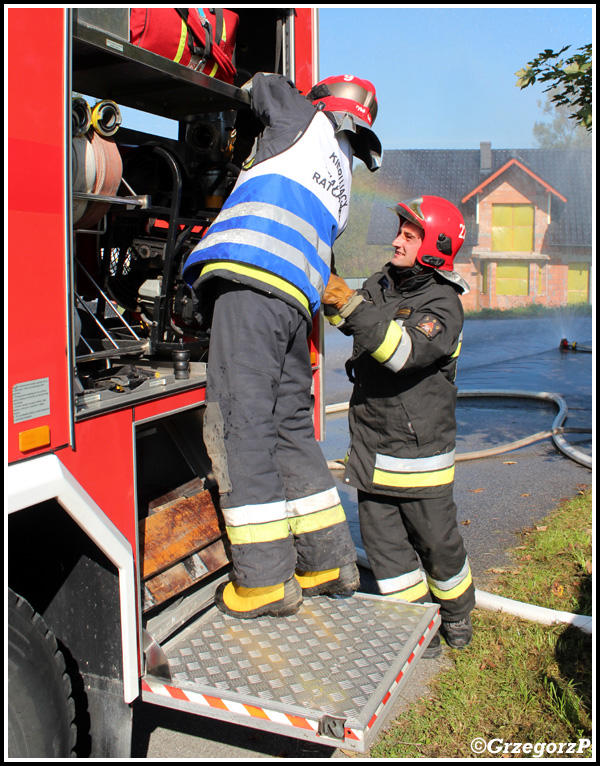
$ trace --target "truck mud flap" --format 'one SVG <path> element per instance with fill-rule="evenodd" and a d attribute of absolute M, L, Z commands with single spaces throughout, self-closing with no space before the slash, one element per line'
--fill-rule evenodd
<path fill-rule="evenodd" d="M 356 593 L 352 598 L 315 597 L 305 600 L 299 612 L 292 617 L 239 620 L 220 613 L 215 607 L 161 646 L 163 658 L 154 675 L 147 673 L 142 680 L 142 699 L 147 702 L 317 743 L 364 753 L 369 747 L 440 623 L 438 605 L 403 603 L 382 597 Z"/>

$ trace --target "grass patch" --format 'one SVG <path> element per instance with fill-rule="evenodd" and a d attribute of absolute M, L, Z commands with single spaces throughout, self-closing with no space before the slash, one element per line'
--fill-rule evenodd
<path fill-rule="evenodd" d="M 477 738 L 493 743 L 500 751 L 479 753 L 481 758 L 516 757 L 592 758 L 591 746 L 569 755 L 566 744 L 592 739 L 592 637 L 571 626 L 545 626 L 508 615 L 477 610 L 473 613 L 474 637 L 471 647 L 462 651 L 447 650 L 453 666 L 442 672 L 433 684 L 431 696 L 411 706 L 378 741 L 368 754 L 373 758 L 473 758 L 479 755 L 471 750 L 471 742 Z M 491 590 L 505 597 L 558 610 L 590 615 L 592 605 L 591 571 L 592 549 L 592 491 L 585 488 L 575 499 L 567 501 L 540 523 L 522 533 L 522 543 L 512 553 L 515 563 L 514 570 L 500 576 Z M 516 754 L 502 751 L 507 743 L 555 743 L 555 753 L 534 751 Z"/>

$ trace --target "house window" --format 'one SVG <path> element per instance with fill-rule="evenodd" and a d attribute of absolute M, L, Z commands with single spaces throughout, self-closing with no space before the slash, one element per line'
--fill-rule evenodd
<path fill-rule="evenodd" d="M 589 296 L 589 276 L 590 266 L 586 263 L 570 263 L 568 267 L 567 294 L 567 300 L 568 304 L 583 303 L 587 303 Z"/>
<path fill-rule="evenodd" d="M 511 296 L 525 296 L 529 294 L 529 263 L 509 261 L 499 261 L 496 267 L 496 295 Z"/>
<path fill-rule="evenodd" d="M 534 206 L 529 204 L 492 204 L 492 251 L 499 252 L 529 252 L 533 251 L 534 235 Z"/>

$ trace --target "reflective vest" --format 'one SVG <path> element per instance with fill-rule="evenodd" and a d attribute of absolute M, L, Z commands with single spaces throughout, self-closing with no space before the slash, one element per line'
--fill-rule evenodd
<path fill-rule="evenodd" d="M 294 305 L 309 317 L 319 309 L 321 297 L 330 275 L 332 245 L 347 225 L 351 189 L 352 151 L 348 137 L 343 132 L 336 135 L 334 126 L 324 113 L 317 111 L 303 133 L 284 150 L 257 163 L 249 162 L 241 171 L 235 186 L 218 217 L 189 257 L 184 268 L 184 280 L 196 289 L 208 278 L 219 276 L 242 282 L 276 295 Z"/>

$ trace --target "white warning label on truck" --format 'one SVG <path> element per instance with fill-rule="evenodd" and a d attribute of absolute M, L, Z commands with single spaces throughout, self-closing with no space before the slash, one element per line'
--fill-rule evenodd
<path fill-rule="evenodd" d="M 13 388 L 13 422 L 17 423 L 35 418 L 50 415 L 49 377 L 16 384 Z"/>

